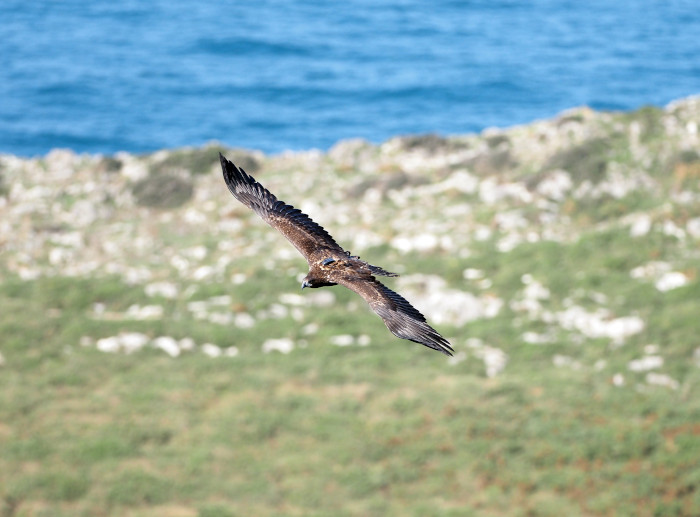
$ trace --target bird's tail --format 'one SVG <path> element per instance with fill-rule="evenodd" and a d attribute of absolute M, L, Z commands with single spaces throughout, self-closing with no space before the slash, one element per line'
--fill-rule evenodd
<path fill-rule="evenodd" d="M 397 277 L 400 276 L 396 273 L 391 272 L 387 271 L 380 267 L 369 264 L 368 265 L 368 266 L 371 272 L 375 275 L 390 277 Z"/>

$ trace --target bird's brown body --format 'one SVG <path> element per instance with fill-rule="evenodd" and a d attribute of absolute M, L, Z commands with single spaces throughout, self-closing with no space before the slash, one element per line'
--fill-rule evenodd
<path fill-rule="evenodd" d="M 220 155 L 224 179 L 233 196 L 255 212 L 271 226 L 284 235 L 306 259 L 309 265 L 309 271 L 301 286 L 315 288 L 337 285 L 346 287 L 363 297 L 374 312 L 380 316 L 390 331 L 398 337 L 419 343 L 448 355 L 452 355 L 452 349 L 448 341 L 427 324 L 423 315 L 402 297 L 376 280 L 375 276 L 399 276 L 370 264 L 344 250 L 324 229 L 299 210 L 279 200 L 244 171 Z"/>

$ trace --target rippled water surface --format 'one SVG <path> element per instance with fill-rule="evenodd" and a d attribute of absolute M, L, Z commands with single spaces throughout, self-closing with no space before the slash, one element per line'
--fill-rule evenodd
<path fill-rule="evenodd" d="M 101 1 L 3 0 L 0 11 L 0 151 L 24 155 L 42 154 L 57 146 L 82 151 L 108 153 L 123 150 L 136 152 L 221 141 L 232 146 L 262 149 L 267 152 L 316 147 L 326 149 L 339 139 L 359 136 L 378 142 L 397 134 L 434 132 L 445 134 L 478 131 L 489 126 L 507 126 L 549 116 L 569 107 L 585 104 L 602 109 L 631 109 L 646 104 L 662 105 L 677 98 L 700 92 L 700 9 L 691 1 L 464 1 L 350 1 L 317 5 L 308 2 L 267 0 L 227 2 L 167 1 Z"/>

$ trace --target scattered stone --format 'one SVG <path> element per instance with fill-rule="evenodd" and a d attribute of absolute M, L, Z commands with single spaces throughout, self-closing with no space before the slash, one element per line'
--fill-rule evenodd
<path fill-rule="evenodd" d="M 612 384 L 615 386 L 619 387 L 624 386 L 625 382 L 625 380 L 624 376 L 620 373 L 617 373 L 613 375 L 612 380 Z"/>
<path fill-rule="evenodd" d="M 662 374 L 653 372 L 649 372 L 646 376 L 646 380 L 647 384 L 652 385 L 667 387 L 673 390 L 679 389 L 680 385 L 678 381 L 665 374 Z"/>
<path fill-rule="evenodd" d="M 656 288 L 660 291 L 664 292 L 681 287 L 687 284 L 688 280 L 686 276 L 682 273 L 678 272 L 668 272 L 663 274 L 655 283 Z"/>
<path fill-rule="evenodd" d="M 287 338 L 281 338 L 279 339 L 269 339 L 264 342 L 262 346 L 262 351 L 265 353 L 269 353 L 275 351 L 279 352 L 283 354 L 289 354 L 294 348 L 294 343 L 291 339 Z"/>
<path fill-rule="evenodd" d="M 160 336 L 153 340 L 153 346 L 163 351 L 172 357 L 178 357 L 181 352 L 178 341 L 173 338 L 168 336 Z"/>
<path fill-rule="evenodd" d="M 156 283 L 147 284 L 144 289 L 147 296 L 152 297 L 159 296 L 170 299 L 173 299 L 177 297 L 178 291 L 177 287 L 174 283 L 170 282 L 154 282 Z"/>
<path fill-rule="evenodd" d="M 204 343 L 200 348 L 203 353 L 208 356 L 214 358 L 220 357 L 222 354 L 222 350 L 219 346 L 209 343 Z"/>
<path fill-rule="evenodd" d="M 660 368 L 664 364 L 664 360 L 662 357 L 649 355 L 642 358 L 631 361 L 628 364 L 628 368 L 630 371 L 637 372 L 648 371 L 648 370 Z"/>
<path fill-rule="evenodd" d="M 342 335 L 331 336 L 329 340 L 331 344 L 342 347 L 351 345 L 355 343 L 355 339 L 352 335 L 344 334 Z"/>

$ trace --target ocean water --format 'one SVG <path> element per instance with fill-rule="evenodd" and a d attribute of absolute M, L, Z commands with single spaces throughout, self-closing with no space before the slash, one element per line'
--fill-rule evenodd
<path fill-rule="evenodd" d="M 360 137 L 379 142 L 398 134 L 419 133 L 457 134 L 529 122 L 577 105 L 616 110 L 632 109 L 647 104 L 661 106 L 674 99 L 700 92 L 700 9 L 696 0 L 590 0 L 586 2 L 563 0 L 397 0 L 312 3 L 298 0 L 213 1 L 185 0 L 94 0 L 3 0 L 0 4 L 0 151 L 25 156 L 43 154 L 56 147 L 95 153 L 140 152 L 220 141 L 231 146 L 278 152 L 288 149 L 328 148 L 341 138 Z"/>

